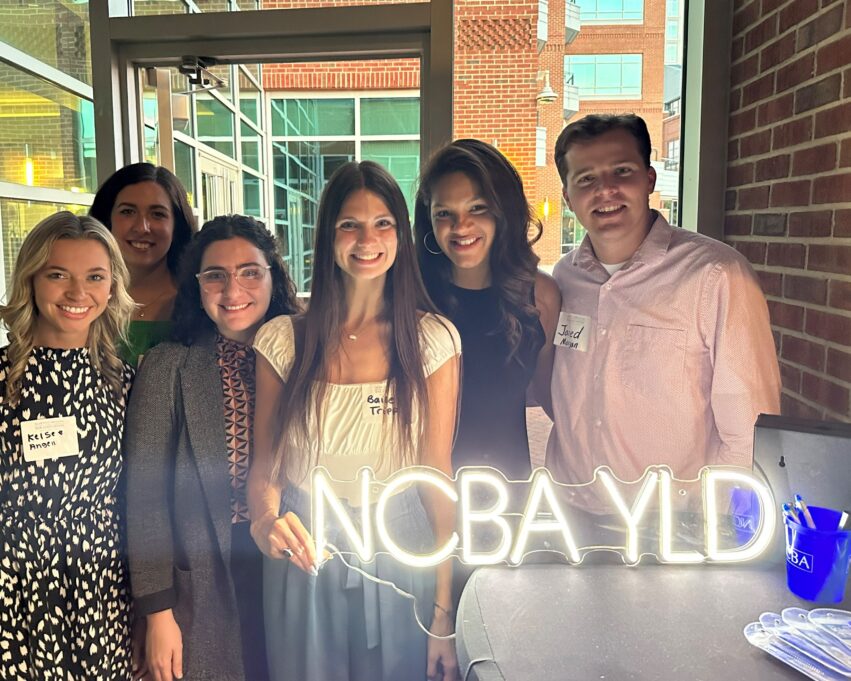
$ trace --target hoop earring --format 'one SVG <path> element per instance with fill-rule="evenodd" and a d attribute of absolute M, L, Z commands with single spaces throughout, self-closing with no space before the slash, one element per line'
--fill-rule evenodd
<path fill-rule="evenodd" d="M 444 254 L 437 243 L 436 238 L 433 231 L 429 231 L 424 235 L 423 239 L 423 243 L 424 247 L 430 254 L 435 255 Z M 429 248 L 428 245 L 427 239 L 430 234 L 433 238 L 434 236 L 435 245 L 438 249 L 436 251 Z"/>

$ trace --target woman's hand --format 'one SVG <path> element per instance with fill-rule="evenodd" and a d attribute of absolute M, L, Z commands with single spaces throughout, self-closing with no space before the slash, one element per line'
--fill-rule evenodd
<path fill-rule="evenodd" d="M 304 571 L 315 576 L 317 571 L 315 546 L 311 536 L 295 513 L 289 512 L 282 516 L 277 516 L 274 512 L 270 511 L 251 523 L 251 534 L 260 550 L 266 555 L 274 559 L 288 558 L 298 567 Z"/>
<path fill-rule="evenodd" d="M 429 632 L 434 635 L 428 638 L 427 669 L 427 677 L 429 681 L 458 681 L 458 666 L 454 639 L 440 639 L 433 636 L 448 636 L 454 632 L 454 623 L 448 614 L 441 608 L 435 607 L 435 614 Z"/>
<path fill-rule="evenodd" d="M 182 635 L 179 627 L 175 620 L 171 608 L 147 616 L 147 630 L 145 650 L 149 674 L 153 681 L 171 681 L 183 678 L 182 653 Z"/>

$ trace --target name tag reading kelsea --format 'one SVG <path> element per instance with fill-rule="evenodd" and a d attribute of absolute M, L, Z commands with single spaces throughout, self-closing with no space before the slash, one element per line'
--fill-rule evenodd
<path fill-rule="evenodd" d="M 79 454 L 79 448 L 76 419 L 72 416 L 25 421 L 21 423 L 21 429 L 22 449 L 25 461 L 33 462 L 69 456 L 75 456 Z"/>
<path fill-rule="evenodd" d="M 365 415 L 370 418 L 375 418 L 393 416 L 399 412 L 393 395 L 385 394 L 383 388 L 378 389 L 374 386 L 364 386 L 362 394 L 363 408 Z"/>
<path fill-rule="evenodd" d="M 590 330 L 591 320 L 588 316 L 569 313 L 562 311 L 559 316 L 559 319 L 554 338 L 554 345 L 565 348 L 582 352 L 587 352 L 588 348 L 588 337 Z"/>

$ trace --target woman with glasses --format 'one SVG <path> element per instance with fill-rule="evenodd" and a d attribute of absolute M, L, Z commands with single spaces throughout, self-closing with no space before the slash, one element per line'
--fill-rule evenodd
<path fill-rule="evenodd" d="M 168 681 L 181 677 L 227 681 L 263 681 L 267 675 L 261 596 L 261 555 L 250 537 L 245 484 L 252 455 L 255 372 L 252 344 L 257 329 L 268 319 L 298 311 L 294 286 L 286 273 L 274 239 L 263 224 L 247 216 L 220 216 L 205 224 L 188 247 L 179 279 L 173 317 L 175 342 L 163 343 L 148 352 L 139 370 L 128 409 L 127 432 L 127 512 L 129 560 L 136 615 L 147 619 L 146 659 L 153 681 Z"/>
<path fill-rule="evenodd" d="M 175 175 L 165 168 L 146 163 L 136 163 L 121 168 L 106 180 L 95 195 L 90 214 L 110 229 L 117 240 L 131 277 L 130 293 L 137 305 L 122 354 L 133 366 L 148 349 L 168 337 L 171 331 L 170 319 L 176 293 L 176 278 L 180 257 L 196 229 L 196 224 L 185 189 Z"/>

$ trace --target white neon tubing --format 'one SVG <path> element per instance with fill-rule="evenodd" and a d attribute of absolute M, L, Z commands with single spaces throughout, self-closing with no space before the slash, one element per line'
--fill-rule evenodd
<path fill-rule="evenodd" d="M 672 517 L 671 491 L 672 485 L 672 476 L 669 470 L 663 469 L 658 472 L 660 496 L 660 536 L 659 541 L 660 557 L 663 562 L 670 563 L 692 564 L 704 562 L 705 556 L 696 550 L 679 551 L 675 552 L 672 547 L 673 524 Z"/>
<path fill-rule="evenodd" d="M 478 470 L 463 470 L 459 477 L 461 492 L 462 550 L 462 562 L 471 565 L 488 565 L 502 562 L 507 559 L 511 546 L 512 535 L 509 523 L 500 515 L 508 508 L 509 496 L 505 480 L 495 473 Z M 493 523 L 502 531 L 502 538 L 498 547 L 492 551 L 475 553 L 472 549 L 473 540 L 472 533 L 472 524 L 473 523 Z M 496 504 L 486 509 L 471 509 L 472 498 L 471 487 L 475 484 L 489 485 L 497 494 Z"/>
<path fill-rule="evenodd" d="M 773 497 L 769 489 L 758 480 L 742 469 L 736 470 L 715 468 L 703 470 L 703 491 L 707 531 L 706 542 L 707 559 L 717 562 L 741 562 L 755 559 L 768 548 L 773 538 L 776 525 L 776 517 Z M 718 497 L 715 483 L 720 481 L 726 481 L 749 487 L 755 491 L 759 504 L 759 524 L 752 538 L 745 544 L 734 549 L 724 550 L 719 549 L 718 532 Z"/>
<path fill-rule="evenodd" d="M 626 558 L 629 563 L 636 563 L 639 559 L 638 538 L 638 524 L 642 518 L 658 482 L 658 475 L 653 471 L 646 470 L 641 488 L 635 498 L 631 510 L 627 507 L 611 473 L 606 468 L 599 468 L 596 475 L 601 479 L 617 509 L 626 522 L 627 526 L 627 535 Z"/>
<path fill-rule="evenodd" d="M 552 479 L 547 469 L 537 469 L 533 475 L 532 480 L 532 490 L 529 495 L 517 539 L 510 555 L 510 562 L 516 565 L 520 564 L 523 558 L 528 538 L 531 532 L 541 533 L 560 532 L 564 538 L 568 551 L 568 556 L 571 562 L 578 563 L 580 559 L 580 555 L 568 523 L 554 493 L 552 486 Z M 545 498 L 556 521 L 541 521 L 536 519 L 541 501 Z"/>
<path fill-rule="evenodd" d="M 329 504 L 332 510 L 339 520 L 351 546 L 363 562 L 370 562 L 375 554 L 369 512 L 369 489 L 372 479 L 372 471 L 368 468 L 363 468 L 359 473 L 361 485 L 361 517 L 362 535 L 359 535 L 349 515 L 333 489 L 327 470 L 323 467 L 317 467 L 312 474 L 313 524 L 313 530 L 317 559 L 321 561 L 327 543 L 325 529 L 325 501 Z"/>
<path fill-rule="evenodd" d="M 400 471 L 392 476 L 379 497 L 376 507 L 376 528 L 379 536 L 384 546 L 390 554 L 400 562 L 413 567 L 430 567 L 435 566 L 447 559 L 454 551 L 459 541 L 459 535 L 454 531 L 445 545 L 432 553 L 424 554 L 414 554 L 403 549 L 391 538 L 385 520 L 386 505 L 397 489 L 415 483 L 422 483 L 432 485 L 438 489 L 454 503 L 458 502 L 458 495 L 443 475 L 421 467 L 411 467 Z"/>

